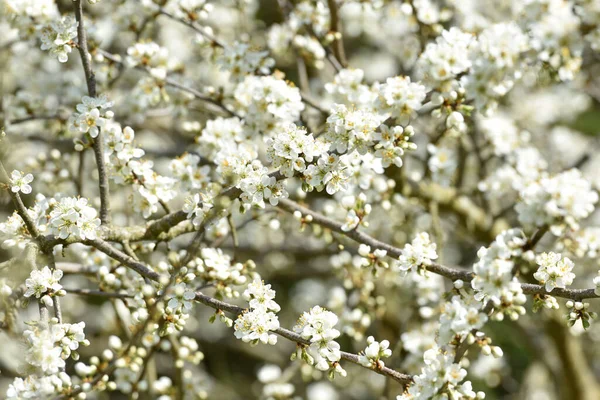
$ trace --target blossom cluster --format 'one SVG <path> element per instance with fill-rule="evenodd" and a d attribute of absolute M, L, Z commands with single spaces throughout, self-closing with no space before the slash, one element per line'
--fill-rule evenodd
<path fill-rule="evenodd" d="M 488 320 L 488 316 L 483 312 L 481 304 L 475 300 L 470 296 L 463 298 L 459 296 L 453 296 L 450 300 L 444 303 L 442 307 L 442 311 L 439 318 L 439 332 L 438 343 L 441 347 L 450 344 L 454 346 L 458 344 L 470 335 L 472 330 L 478 330 L 482 328 Z"/>
<path fill-rule="evenodd" d="M 216 60 L 216 64 L 221 66 L 222 69 L 230 72 L 230 79 L 235 82 L 240 82 L 247 76 L 252 75 L 256 73 L 262 75 L 269 75 L 270 69 L 275 63 L 273 59 L 267 57 L 269 53 L 265 51 L 255 51 L 250 49 L 250 45 L 238 42 L 226 47 Z"/>
<path fill-rule="evenodd" d="M 574 266 L 573 262 L 569 258 L 565 257 L 564 258 L 559 254 L 551 252 L 541 254 L 536 257 L 536 262 L 539 266 L 538 270 L 532 276 L 543 285 L 549 293 L 556 287 L 565 289 L 568 285 L 572 284 L 575 274 L 571 272 Z"/>
<path fill-rule="evenodd" d="M 76 106 L 76 111 L 69 119 L 69 123 L 68 123 L 70 131 L 74 133 L 87 133 L 93 138 L 97 137 L 101 129 L 109 120 L 113 118 L 114 114 L 109 108 L 113 107 L 113 103 L 108 101 L 107 97 L 93 97 L 85 96 L 81 99 L 81 103 Z"/>
<path fill-rule="evenodd" d="M 62 270 L 51 270 L 47 265 L 40 270 L 31 270 L 30 277 L 25 280 L 26 289 L 24 295 L 26 297 L 34 296 L 38 299 L 42 298 L 46 295 L 60 294 L 62 286 L 59 282 L 63 275 Z"/>
<path fill-rule="evenodd" d="M 249 302 L 249 311 L 243 313 L 237 319 L 234 326 L 236 338 L 255 345 L 260 342 L 273 345 L 277 343 L 277 336 L 272 332 L 279 328 L 279 321 L 276 313 L 282 308 L 274 301 L 275 291 L 271 289 L 271 285 L 266 285 L 258 278 L 249 284 L 247 289 L 244 292 L 244 296 Z"/>
<path fill-rule="evenodd" d="M 344 224 L 341 229 L 344 231 L 350 231 L 356 229 L 361 224 L 368 227 L 368 223 L 364 220 L 370 213 L 372 209 L 371 204 L 367 203 L 367 199 L 365 194 L 361 192 L 358 196 L 347 196 L 343 197 L 341 202 L 343 207 L 347 210 L 347 213 Z"/>
<path fill-rule="evenodd" d="M 52 21 L 48 25 L 43 27 L 40 33 L 40 38 L 42 43 L 41 48 L 43 50 L 47 50 L 62 63 L 67 62 L 68 56 L 71 52 L 75 44 L 73 40 L 77 37 L 77 28 L 78 24 L 73 16 L 66 16 L 61 19 Z"/>
<path fill-rule="evenodd" d="M 29 398 L 33 396 L 45 396 L 71 389 L 71 377 L 63 371 L 65 366 L 65 359 L 72 358 L 76 360 L 80 357 L 76 350 L 81 346 L 87 346 L 91 343 L 86 339 L 83 331 L 86 325 L 82 322 L 75 324 L 62 324 L 53 321 L 48 328 L 36 326 L 23 332 L 27 347 L 24 359 L 31 367 L 38 371 L 38 375 L 32 374 L 26 379 L 16 378 L 9 387 L 6 394 L 9 399 Z"/>
<path fill-rule="evenodd" d="M 272 164 L 271 165 L 279 170 L 285 177 L 292 177 L 295 172 L 301 173 L 305 171 L 308 164 L 310 164 L 316 156 L 320 156 L 323 152 L 325 145 L 321 142 L 315 140 L 312 134 L 307 134 L 306 130 L 298 127 L 294 124 L 289 124 L 283 127 L 283 131 L 278 133 L 275 137 L 268 139 L 266 143 L 268 147 L 267 158 Z"/>
<path fill-rule="evenodd" d="M 406 393 L 397 397 L 397 400 L 405 400 L 414 399 L 425 400 L 433 398 L 437 395 L 445 395 L 449 398 L 460 399 L 483 399 L 486 395 L 482 392 L 475 392 L 470 381 L 463 381 L 468 372 L 458 364 L 453 362 L 454 354 L 450 353 L 445 354 L 441 352 L 437 348 L 433 348 L 426 351 L 423 356 L 425 365 L 422 370 L 421 374 L 414 377 L 414 383 L 408 389 Z"/>
<path fill-rule="evenodd" d="M 171 167 L 173 177 L 158 174 L 154 169 L 154 163 L 150 160 L 142 158 L 146 152 L 140 148 L 136 147 L 134 142 L 135 134 L 134 130 L 128 126 L 122 128 L 120 124 L 111 121 L 107 124 L 103 135 L 104 145 L 104 156 L 109 166 L 109 177 L 118 184 L 132 184 L 133 190 L 133 205 L 135 210 L 142 213 L 144 218 L 148 218 L 176 196 L 175 186 L 178 178 L 181 186 L 199 187 L 206 180 L 196 168 L 194 155 L 183 155 L 180 160 L 172 160 Z"/>
<path fill-rule="evenodd" d="M 437 259 L 438 257 L 436 250 L 436 243 L 432 243 L 427 232 L 422 232 L 417 234 L 411 243 L 405 245 L 399 258 L 397 265 L 400 270 L 404 272 L 411 270 L 415 272 L 421 272 L 433 263 L 433 260 Z"/>
<path fill-rule="evenodd" d="M 137 43 L 127 49 L 127 56 L 126 61 L 128 66 L 133 67 L 140 66 L 148 69 L 151 75 L 155 78 L 160 79 L 164 79 L 167 74 L 171 60 L 169 57 L 168 50 L 154 42 L 150 42 L 146 43 Z"/>
<path fill-rule="evenodd" d="M 523 252 L 523 248 L 527 242 L 522 231 L 515 229 L 510 229 L 499 234 L 489 248 L 481 247 L 477 254 L 479 261 L 473 265 L 474 279 L 470 282 L 475 293 L 475 299 L 482 302 L 491 301 L 500 312 L 494 316 L 502 319 L 505 312 L 511 319 L 516 319 L 526 311 L 522 305 L 526 300 L 518 280 L 514 275 L 514 270 L 517 259 Z"/>
<path fill-rule="evenodd" d="M 283 124 L 297 121 L 304 108 L 299 89 L 282 79 L 270 76 L 248 76 L 236 86 L 233 96 L 238 107 L 243 114 L 245 123 L 252 134 L 266 134 L 277 131 Z"/>
<path fill-rule="evenodd" d="M 319 370 L 324 371 L 328 371 L 331 379 L 336 373 L 346 377 L 346 372 L 339 363 L 341 358 L 340 345 L 334 340 L 340 336 L 340 332 L 334 328 L 338 321 L 338 317 L 333 313 L 324 309 L 319 306 L 315 306 L 308 312 L 304 312 L 294 327 L 294 332 L 298 333 L 303 339 L 311 341 L 309 345 L 301 350 L 302 354 L 302 359 Z"/>
<path fill-rule="evenodd" d="M 173 286 L 170 294 L 166 295 L 166 306 L 164 310 L 164 318 L 166 322 L 162 334 L 170 334 L 183 329 L 191 311 L 193 306 L 193 301 L 195 298 L 195 293 L 189 284 L 195 277 L 194 273 L 189 273 L 184 276 L 181 282 Z"/>
<path fill-rule="evenodd" d="M 384 362 L 380 359 L 389 357 L 392 355 L 392 351 L 389 348 L 390 343 L 386 340 L 379 342 L 375 341 L 374 336 L 369 336 L 367 339 L 367 346 L 363 354 L 359 355 L 359 362 L 366 367 L 371 368 L 381 368 L 384 366 Z"/>
<path fill-rule="evenodd" d="M 542 227 L 547 225 L 559 235 L 566 227 L 576 230 L 579 228 L 579 222 L 590 215 L 595 210 L 595 205 L 598 201 L 598 194 L 587 180 L 583 178 L 580 171 L 576 169 L 572 169 L 553 176 L 542 177 L 539 181 L 532 182 L 520 191 L 520 200 L 515 208 L 518 213 L 520 222 L 526 226 Z"/>
<path fill-rule="evenodd" d="M 208 285 L 215 285 L 220 296 L 229 297 L 237 297 L 239 294 L 235 287 L 244 285 L 250 279 L 250 273 L 255 266 L 251 260 L 245 263 L 233 262 L 232 257 L 225 253 L 221 249 L 208 247 L 200 250 L 199 257 L 192 259 L 188 265 L 189 270 L 194 273 L 198 279 Z"/>
<path fill-rule="evenodd" d="M 49 232 L 58 238 L 65 239 L 71 236 L 84 240 L 88 239 L 92 240 L 96 238 L 101 223 L 96 210 L 88 205 L 88 200 L 85 198 L 64 197 L 57 201 L 51 201 L 48 225 Z"/>

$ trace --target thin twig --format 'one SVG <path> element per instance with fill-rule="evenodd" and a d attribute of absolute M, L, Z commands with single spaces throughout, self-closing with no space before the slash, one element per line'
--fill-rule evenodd
<path fill-rule="evenodd" d="M 327 217 L 319 213 L 302 206 L 288 199 L 280 199 L 278 207 L 290 213 L 298 211 L 304 216 L 309 215 L 312 217 L 312 222 L 341 234 L 359 243 L 363 243 L 369 245 L 373 250 L 378 249 L 386 250 L 388 256 L 399 257 L 402 253 L 402 249 L 380 241 L 368 235 L 357 230 L 346 231 L 342 230 L 342 224 Z M 525 294 L 550 294 L 554 296 L 577 300 L 588 298 L 598 298 L 600 296 L 595 293 L 593 289 L 560 289 L 556 288 L 550 293 L 546 291 L 545 287 L 537 284 L 528 284 L 522 283 L 522 287 Z M 425 268 L 431 272 L 445 277 L 454 280 L 460 279 L 466 282 L 470 282 L 473 278 L 473 272 L 468 270 L 448 267 L 437 263 L 433 263 Z"/>
<path fill-rule="evenodd" d="M 101 297 L 114 298 L 133 298 L 134 296 L 126 293 L 108 292 L 103 291 L 99 290 L 86 289 L 62 288 L 69 294 L 85 296 Z"/>
<path fill-rule="evenodd" d="M 78 32 L 78 47 L 86 79 L 88 94 L 91 97 L 97 97 L 95 76 L 91 64 L 91 57 L 88 50 L 87 38 L 84 25 L 83 8 L 83 4 L 82 0 L 74 0 L 75 16 L 78 23 L 77 34 Z M 100 209 L 100 217 L 102 224 L 107 225 L 110 221 L 109 185 L 104 156 L 102 133 L 99 128 L 98 136 L 93 139 L 93 146 L 99 177 L 99 188 L 101 204 Z"/>
<path fill-rule="evenodd" d="M 196 292 L 196 300 L 201 303 L 215 309 L 230 312 L 239 315 L 247 310 L 238 306 L 232 305 L 205 295 L 200 292 Z M 412 382 L 412 378 L 410 375 L 404 374 L 387 367 L 381 367 L 383 368 L 375 369 L 367 368 L 377 373 L 391 378 L 403 384 L 408 384 Z M 308 340 L 304 339 L 298 334 L 284 328 L 279 328 L 273 331 L 273 332 L 289 340 L 297 343 L 301 345 L 308 345 L 311 343 Z M 341 351 L 341 358 L 365 368 L 359 361 L 359 356 L 355 354 Z"/>
<path fill-rule="evenodd" d="M 332 31 L 335 36 L 335 38 L 332 44 L 334 56 L 342 67 L 347 67 L 347 62 L 345 54 L 344 45 L 341 37 L 342 33 L 340 20 L 338 14 L 338 7 L 335 0 L 329 0 L 327 1 L 330 12 L 330 31 Z"/>
<path fill-rule="evenodd" d="M 191 94 L 197 99 L 215 105 L 229 116 L 241 118 L 238 114 L 226 107 L 223 103 L 208 96 L 197 90 L 184 85 L 176 81 L 169 77 L 165 77 L 163 81 L 167 85 Z M 94 50 L 110 61 L 119 64 L 123 64 L 123 61 L 118 57 L 113 54 L 101 49 Z M 136 66 L 135 68 L 149 74 L 148 70 L 142 66 Z"/>

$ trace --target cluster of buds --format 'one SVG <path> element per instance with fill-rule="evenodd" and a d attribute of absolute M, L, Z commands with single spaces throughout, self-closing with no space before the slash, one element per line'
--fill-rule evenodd
<path fill-rule="evenodd" d="M 586 302 L 574 302 L 570 300 L 566 302 L 566 307 L 570 309 L 569 313 L 567 314 L 567 318 L 569 326 L 574 326 L 577 321 L 581 320 L 582 325 L 585 329 L 589 328 L 591 324 L 591 320 L 597 318 L 597 313 L 588 311 L 590 304 Z"/>

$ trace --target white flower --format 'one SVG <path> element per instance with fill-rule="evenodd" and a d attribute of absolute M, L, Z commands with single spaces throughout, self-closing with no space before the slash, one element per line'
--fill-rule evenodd
<path fill-rule="evenodd" d="M 62 357 L 67 358 L 71 356 L 73 351 L 77 350 L 81 344 L 85 346 L 89 345 L 89 341 L 85 337 L 84 331 L 85 325 L 84 321 L 76 324 L 51 324 L 51 330 L 52 340 L 59 346 L 62 348 Z M 79 357 L 74 355 L 73 354 L 73 358 Z"/>
<path fill-rule="evenodd" d="M 550 177 L 544 177 L 540 180 L 529 183 L 520 193 L 520 200 L 515 208 L 518 213 L 519 221 L 526 226 L 541 227 L 545 225 L 550 225 L 552 231 L 558 235 L 562 233 L 566 225 L 574 230 L 579 230 L 579 221 L 587 217 L 593 212 L 598 201 L 598 194 L 587 180 L 583 178 L 581 172 L 577 169 L 572 169 Z"/>
<path fill-rule="evenodd" d="M 600 296 L 600 271 L 598 271 L 598 275 L 597 276 L 593 278 L 593 283 L 595 286 L 594 293 L 599 296 Z"/>
<path fill-rule="evenodd" d="M 432 263 L 438 256 L 436 252 L 436 244 L 431 242 L 428 233 L 422 232 L 417 234 L 411 243 L 405 245 L 402 251 L 402 255 L 400 256 L 398 265 L 401 271 L 406 271 L 410 270 L 417 271 L 420 269 L 431 265 Z"/>
<path fill-rule="evenodd" d="M 318 369 L 324 371 L 330 371 L 330 373 L 340 373 L 343 377 L 346 373 L 339 364 L 339 360 L 341 359 L 340 346 L 334 339 L 340 336 L 340 332 L 334 328 L 338 321 L 338 317 L 333 313 L 324 309 L 319 306 L 315 306 L 308 312 L 304 312 L 293 329 L 305 339 L 311 342 L 310 346 L 306 350 L 307 356 L 302 356 Z"/>
<path fill-rule="evenodd" d="M 61 347 L 56 345 L 50 330 L 46 329 L 39 329 L 35 330 L 28 330 L 23 333 L 29 346 L 25 355 L 25 360 L 30 364 L 38 368 L 46 374 L 51 374 L 56 373 L 65 366 L 65 362 L 61 355 L 63 351 Z"/>
<path fill-rule="evenodd" d="M 34 178 L 32 174 L 23 175 L 23 172 L 17 170 L 13 170 L 11 174 L 10 187 L 11 185 L 11 191 L 15 193 L 22 192 L 23 194 L 27 194 L 31 193 L 32 189 L 30 185 Z"/>
<path fill-rule="evenodd" d="M 453 362 L 454 353 L 446 353 L 441 349 L 436 346 L 426 351 L 423 356 L 424 364 L 420 374 L 414 377 L 414 381 L 403 395 L 397 396 L 397 400 L 422 399 L 422 400 L 434 398 L 442 391 L 444 395 L 450 398 L 466 400 L 469 399 L 483 398 L 483 394 L 475 393 L 472 389 L 471 381 L 463 381 L 468 372 L 458 364 Z"/>
<path fill-rule="evenodd" d="M 270 205 L 277 205 L 280 199 L 289 197 L 283 185 L 283 182 L 278 182 L 275 177 L 268 174 L 268 169 L 260 164 L 260 162 L 249 164 L 244 170 L 245 177 L 239 182 L 238 187 L 243 191 L 240 197 L 246 210 L 254 206 L 261 208 L 265 208 L 265 200 L 269 200 Z"/>
<path fill-rule="evenodd" d="M 481 310 L 482 304 L 472 297 L 463 299 L 459 296 L 454 296 L 442 305 L 442 313 L 439 319 L 440 326 L 438 334 L 440 343 L 448 343 L 458 337 L 462 339 L 466 337 L 474 329 L 481 329 L 488 320 L 488 316 Z"/>
<path fill-rule="evenodd" d="M 402 76 L 388 78 L 385 83 L 375 85 L 374 89 L 377 94 L 376 107 L 385 113 L 389 113 L 393 117 L 398 119 L 398 123 L 403 125 L 408 123 L 410 119 L 415 117 L 417 112 L 421 108 L 427 93 L 425 86 L 416 82 L 411 82 L 410 77 Z"/>
<path fill-rule="evenodd" d="M 145 43 L 137 43 L 127 49 L 127 53 L 126 64 L 131 67 L 140 66 L 146 68 L 153 78 L 160 80 L 165 79 L 169 68 L 173 66 L 172 60 L 169 56 L 168 50 L 154 42 L 147 42 Z"/>
<path fill-rule="evenodd" d="M 197 228 L 203 222 L 206 215 L 212 208 L 213 206 L 209 201 L 206 196 L 196 193 L 196 194 L 188 196 L 184 199 L 184 204 L 181 210 L 187 213 L 187 218 L 192 220 L 192 222 Z"/>
<path fill-rule="evenodd" d="M 574 266 L 573 262 L 569 258 L 565 257 L 564 258 L 559 254 L 551 252 L 547 253 L 543 253 L 536 258 L 536 262 L 539 266 L 538 270 L 532 276 L 543 285 L 545 285 L 546 292 L 551 292 L 556 287 L 565 289 L 567 285 L 571 285 L 575 277 L 575 274 L 571 272 Z"/>
<path fill-rule="evenodd" d="M 107 100 L 106 97 L 99 97 L 95 98 L 84 96 L 81 103 L 76 106 L 77 111 L 69 118 L 69 128 L 72 132 L 87 133 L 93 138 L 97 137 L 102 127 L 113 117 L 112 111 L 105 109 L 112 107 L 112 103 Z"/>
<path fill-rule="evenodd" d="M 64 372 L 59 372 L 58 374 L 45 376 L 28 375 L 25 379 L 21 378 L 15 378 L 13 382 L 9 385 L 6 394 L 7 400 L 38 399 L 43 399 L 56 397 L 56 395 L 70 388 L 71 384 L 70 376 Z"/>
<path fill-rule="evenodd" d="M 428 166 L 431 172 L 434 181 L 444 186 L 449 186 L 454 175 L 455 171 L 458 166 L 458 158 L 455 150 L 447 146 L 428 144 L 427 149 L 431 156 L 428 158 Z"/>
<path fill-rule="evenodd" d="M 266 311 L 272 311 L 276 313 L 280 311 L 280 307 L 274 300 L 276 292 L 271 289 L 271 284 L 265 285 L 263 281 L 256 277 L 249 285 L 242 295 L 249 301 L 249 305 L 251 309 L 260 309 Z"/>
<path fill-rule="evenodd" d="M 193 304 L 192 300 L 196 299 L 195 298 L 195 294 L 193 290 L 187 287 L 185 283 L 181 282 L 173 287 L 173 293 L 168 297 L 167 306 L 176 312 L 179 311 L 187 313 L 191 310 Z"/>
<path fill-rule="evenodd" d="M 268 312 L 264 309 L 260 308 L 249 311 L 242 314 L 237 318 L 234 325 L 235 333 L 235 337 L 251 344 L 254 345 L 260 342 L 273 345 L 277 343 L 277 336 L 270 332 L 280 328 L 278 317 L 272 312 Z"/>
<path fill-rule="evenodd" d="M 177 158 L 172 160 L 170 164 L 170 169 L 174 177 L 179 181 L 179 185 L 185 190 L 196 189 L 205 189 L 210 181 L 209 175 L 210 171 L 210 167 L 206 165 L 200 167 L 200 157 L 194 154 L 187 153 Z"/>
<path fill-rule="evenodd" d="M 342 69 L 335 75 L 333 83 L 325 83 L 325 90 L 329 93 L 333 95 L 336 103 L 365 105 L 374 100 L 375 96 L 370 87 L 362 83 L 364 78 L 364 72 L 360 69 Z"/>
<path fill-rule="evenodd" d="M 270 383 L 264 386 L 263 390 L 263 394 L 267 400 L 286 399 L 291 397 L 295 390 L 295 387 L 290 383 L 283 383 L 273 382 L 275 383 Z"/>
<path fill-rule="evenodd" d="M 299 89 L 290 85 L 283 80 L 270 76 L 259 76 L 247 75 L 243 81 L 238 84 L 234 92 L 234 97 L 238 106 L 243 110 L 244 114 L 245 125 L 249 128 L 253 134 L 264 135 L 276 131 L 282 123 L 294 122 L 298 120 L 301 112 L 304 108 Z"/>
<path fill-rule="evenodd" d="M 351 231 L 352 230 L 356 228 L 360 222 L 360 219 L 354 209 L 352 209 L 348 211 L 345 221 L 345 223 L 343 224 L 341 229 L 345 232 Z"/>
<path fill-rule="evenodd" d="M 195 267 L 194 274 L 206 283 L 214 283 L 217 288 L 222 289 L 219 293 L 228 297 L 233 297 L 234 293 L 229 285 L 242 285 L 247 281 L 247 277 L 243 274 L 244 270 L 244 266 L 240 263 L 232 263 L 231 257 L 223 253 L 222 249 L 208 248 L 203 248 L 200 253 L 200 257 L 195 259 L 190 266 Z"/>
<path fill-rule="evenodd" d="M 59 283 L 59 282 L 63 275 L 62 270 L 56 270 L 52 271 L 47 265 L 40 270 L 35 270 L 31 271 L 30 276 L 26 281 L 26 290 L 24 294 L 25 297 L 30 297 L 33 295 L 38 298 L 45 294 L 57 292 L 63 288 Z"/>
<path fill-rule="evenodd" d="M 315 140 L 312 134 L 307 134 L 306 130 L 300 128 L 292 123 L 284 125 L 282 131 L 278 133 L 275 137 L 267 139 L 266 143 L 268 147 L 267 152 L 267 159 L 272 162 L 272 166 L 280 169 L 280 172 L 287 177 L 292 177 L 295 172 L 304 172 L 306 165 L 322 154 L 325 149 L 323 145 Z"/>
<path fill-rule="evenodd" d="M 425 82 L 434 87 L 445 81 L 453 79 L 470 68 L 472 63 L 469 54 L 469 48 L 475 40 L 472 35 L 461 31 L 460 29 L 454 27 L 447 31 L 445 29 L 441 35 L 437 37 L 435 42 L 428 43 L 424 51 L 420 56 L 416 66 L 418 76 L 423 78 Z"/>
<path fill-rule="evenodd" d="M 68 60 L 68 56 L 71 52 L 75 44 L 74 40 L 77 36 L 77 29 L 78 23 L 72 15 L 68 15 L 58 20 L 54 20 L 42 28 L 40 34 L 40 38 L 42 43 L 41 48 L 43 50 L 47 50 L 62 63 L 64 63 Z"/>
<path fill-rule="evenodd" d="M 74 198 L 66 197 L 61 199 L 57 204 L 54 204 L 49 216 L 48 225 L 50 232 L 61 239 L 65 239 L 71 235 L 73 235 L 83 240 L 90 239 L 95 239 L 100 225 L 100 220 L 97 216 L 97 212 L 94 208 L 87 206 L 87 199 L 83 198 Z"/>
<path fill-rule="evenodd" d="M 392 352 L 389 348 L 390 343 L 386 340 L 379 342 L 375 341 L 374 336 L 369 336 L 367 339 L 367 347 L 363 352 L 359 354 L 359 362 L 364 366 L 368 368 L 380 368 L 384 366 L 384 364 L 381 358 L 387 358 L 391 356 Z"/>
<path fill-rule="evenodd" d="M 275 65 L 275 61 L 268 57 L 269 51 L 252 51 L 249 44 L 237 42 L 230 46 L 226 46 L 216 60 L 216 64 L 220 66 L 222 70 L 230 72 L 230 80 L 234 82 L 240 82 L 247 76 L 257 73 L 264 75 L 269 75 L 271 67 Z"/>
<path fill-rule="evenodd" d="M 478 301 L 484 302 L 488 299 L 493 302 L 497 309 L 501 309 L 514 319 L 526 311 L 522 306 L 526 300 L 519 283 L 513 273 L 514 263 L 513 258 L 522 254 L 523 247 L 526 242 L 523 232 L 517 229 L 512 229 L 503 232 L 497 236 L 495 240 L 489 248 L 482 247 L 478 252 L 479 261 L 473 265 L 474 278 L 471 282 L 471 286 L 476 292 L 474 297 Z M 502 316 L 502 312 L 495 315 Z"/>

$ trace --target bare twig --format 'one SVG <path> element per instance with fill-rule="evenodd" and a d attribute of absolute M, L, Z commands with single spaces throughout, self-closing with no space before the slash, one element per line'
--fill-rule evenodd
<path fill-rule="evenodd" d="M 335 0 L 327 0 L 330 12 L 330 31 L 332 31 L 335 36 L 335 38 L 332 44 L 334 56 L 342 67 L 347 67 L 347 62 L 345 54 L 344 45 L 341 36 L 342 35 L 341 28 L 340 20 L 338 14 L 338 7 Z"/>
<path fill-rule="evenodd" d="M 99 290 L 86 289 L 64 288 L 67 293 L 72 294 L 84 296 L 102 297 L 111 298 L 133 298 L 134 296 L 126 293 L 108 292 L 103 291 Z"/>
<path fill-rule="evenodd" d="M 224 112 L 229 116 L 241 118 L 238 114 L 226 107 L 223 103 L 208 96 L 193 88 L 188 87 L 183 84 L 176 81 L 170 77 L 166 77 L 163 82 L 167 85 L 191 94 L 197 99 L 214 105 Z M 123 64 L 123 61 L 117 56 L 101 49 L 96 49 L 96 51 L 109 61 L 119 64 Z M 137 66 L 136 69 L 149 73 L 143 66 Z"/>

